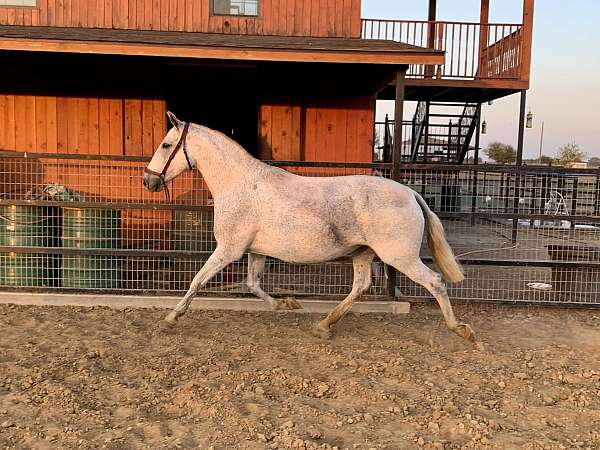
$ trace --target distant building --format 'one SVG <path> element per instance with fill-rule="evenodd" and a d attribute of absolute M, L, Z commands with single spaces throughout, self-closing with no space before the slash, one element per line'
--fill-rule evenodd
<path fill-rule="evenodd" d="M 572 163 L 565 165 L 570 168 L 581 169 L 583 169 L 590 168 L 590 167 L 589 163 L 585 162 L 576 162 Z"/>

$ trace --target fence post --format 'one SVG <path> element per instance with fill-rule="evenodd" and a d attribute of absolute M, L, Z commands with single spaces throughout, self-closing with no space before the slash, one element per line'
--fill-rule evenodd
<path fill-rule="evenodd" d="M 448 162 L 450 160 L 451 146 L 452 132 L 452 128 L 453 124 L 451 119 L 449 120 L 448 129 L 447 147 L 446 152 L 447 154 L 447 158 Z"/>
<path fill-rule="evenodd" d="M 576 174 L 572 182 L 572 195 L 570 209 L 569 215 L 577 215 L 577 210 L 578 188 L 578 180 L 579 180 L 577 175 Z M 575 222 L 571 220 L 570 225 L 570 229 L 574 230 L 575 228 Z"/>
<path fill-rule="evenodd" d="M 474 160 L 474 165 L 477 166 L 478 165 L 478 161 L 480 138 L 480 123 L 481 107 L 481 103 L 479 103 L 476 110 L 476 115 L 475 119 L 476 123 L 475 139 Z M 475 222 L 475 218 L 474 214 L 476 211 L 476 206 L 478 191 L 478 182 L 477 171 L 473 169 L 473 175 L 472 179 L 473 181 L 471 207 L 471 214 L 470 223 L 472 227 Z"/>
<path fill-rule="evenodd" d="M 405 75 L 407 67 L 404 67 L 396 73 L 396 83 L 395 102 L 393 143 L 392 154 L 392 165 L 391 178 L 395 181 L 400 181 L 400 171 L 403 125 L 403 112 L 405 84 Z M 392 299 L 395 299 L 396 276 L 396 270 L 388 265 L 387 270 L 388 277 L 386 289 L 386 295 Z"/>
<path fill-rule="evenodd" d="M 423 162 L 427 162 L 428 157 L 429 139 L 429 125 L 430 105 L 430 101 L 426 101 L 426 108 L 424 122 L 424 133 L 423 158 Z M 418 152 L 417 155 L 418 157 Z"/>
<path fill-rule="evenodd" d="M 600 176 L 596 176 L 596 181 L 594 189 L 594 214 L 596 215 L 600 215 Z"/>

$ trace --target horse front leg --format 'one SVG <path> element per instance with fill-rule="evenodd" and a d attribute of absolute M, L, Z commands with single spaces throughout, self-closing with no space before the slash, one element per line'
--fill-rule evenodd
<path fill-rule="evenodd" d="M 267 294 L 261 287 L 260 283 L 261 277 L 264 271 L 266 256 L 254 253 L 250 253 L 248 257 L 248 268 L 247 285 L 250 291 L 259 298 L 265 301 L 270 306 L 272 310 L 288 310 L 301 309 L 302 307 L 294 298 L 276 299 Z"/>
<path fill-rule="evenodd" d="M 204 286 L 207 282 L 226 266 L 232 262 L 240 258 L 244 251 L 233 251 L 218 245 L 217 247 L 200 270 L 193 279 L 187 292 L 183 298 L 165 318 L 164 321 L 170 325 L 174 325 L 179 317 L 185 314 L 198 290 Z"/>

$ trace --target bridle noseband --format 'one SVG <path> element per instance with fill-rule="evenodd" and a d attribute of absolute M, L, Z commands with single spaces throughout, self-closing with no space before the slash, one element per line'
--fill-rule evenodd
<path fill-rule="evenodd" d="M 179 140 L 176 145 L 169 157 L 161 172 L 156 172 L 146 167 L 143 172 L 160 177 L 162 185 L 166 187 L 165 175 L 173 160 L 181 147 L 184 154 L 190 171 L 193 167 L 186 148 L 186 139 L 189 127 L 189 121 L 184 124 L 183 130 L 180 136 Z"/>

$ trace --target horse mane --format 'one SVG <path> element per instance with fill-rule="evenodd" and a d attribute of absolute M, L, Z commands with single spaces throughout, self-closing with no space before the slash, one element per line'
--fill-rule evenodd
<path fill-rule="evenodd" d="M 217 148 L 223 156 L 229 156 L 232 158 L 239 158 L 239 162 L 246 165 L 250 168 L 274 170 L 276 168 L 262 161 L 251 154 L 241 145 L 236 141 L 222 132 L 217 130 L 212 129 L 206 126 L 190 122 L 190 128 L 198 133 L 210 142 L 214 148 Z"/>

